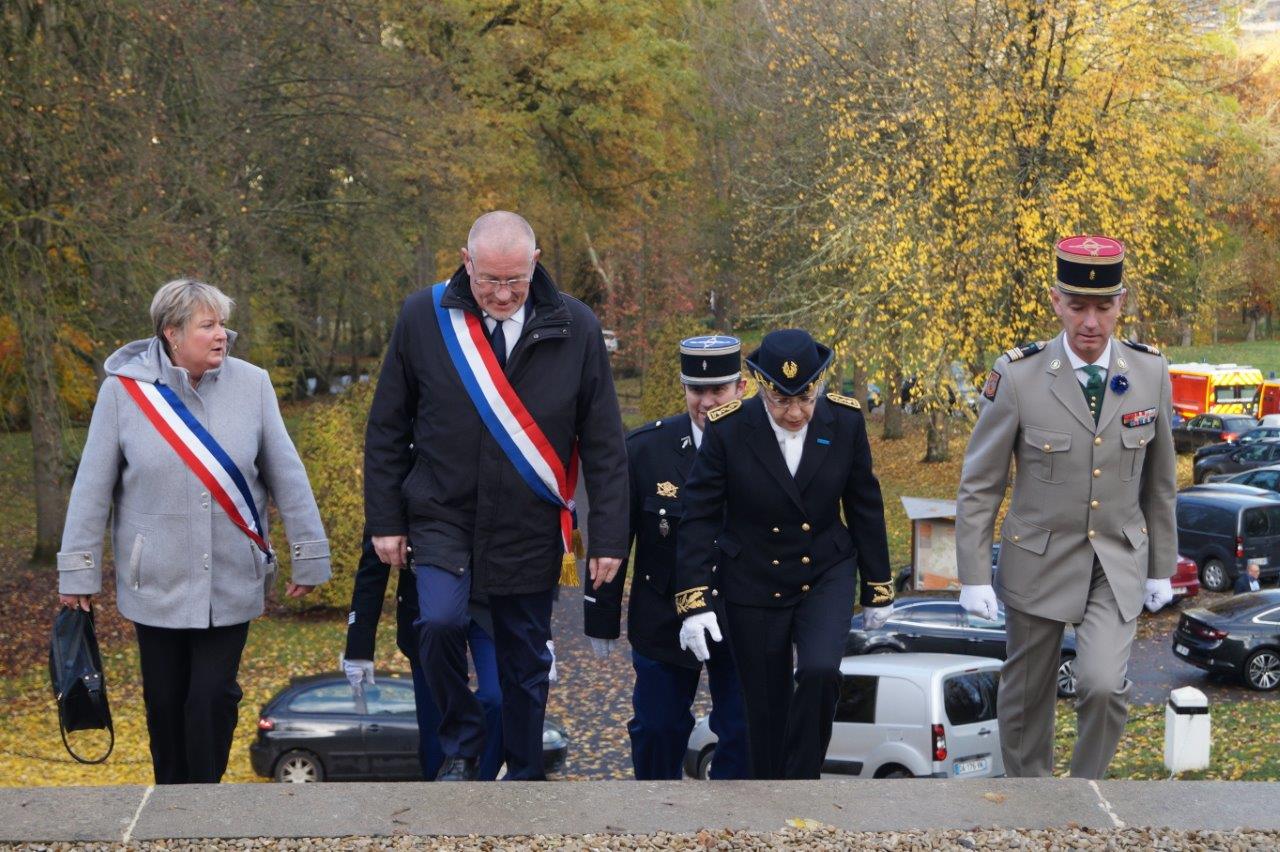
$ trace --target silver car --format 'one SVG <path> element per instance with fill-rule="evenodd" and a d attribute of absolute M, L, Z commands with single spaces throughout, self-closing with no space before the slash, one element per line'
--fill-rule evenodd
<path fill-rule="evenodd" d="M 1002 662 L 993 658 L 931 653 L 904 653 L 845 657 L 841 663 L 842 680 L 833 731 L 822 770 L 826 774 L 873 778 L 933 777 L 938 778 L 978 778 L 1004 775 L 996 713 L 997 692 Z M 685 761 L 685 773 L 696 778 L 708 779 L 716 740 L 705 717 L 699 720 L 691 735 Z"/>

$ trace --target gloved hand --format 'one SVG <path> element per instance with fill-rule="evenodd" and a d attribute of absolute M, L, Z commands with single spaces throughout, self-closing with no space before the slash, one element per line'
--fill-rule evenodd
<path fill-rule="evenodd" d="M 712 640 L 718 642 L 722 640 L 722 635 L 714 612 L 708 611 L 689 616 L 683 620 L 679 635 L 679 641 L 681 649 L 690 650 L 699 661 L 706 661 L 710 655 L 704 632 L 711 635 Z"/>
<path fill-rule="evenodd" d="M 549 682 L 554 683 L 558 681 L 558 674 L 554 643 L 553 640 L 548 640 L 546 644 L 551 653 L 552 659 L 548 674 L 548 678 Z"/>
<path fill-rule="evenodd" d="M 344 659 L 342 665 L 344 673 L 350 684 L 354 694 L 358 696 L 362 694 L 365 684 L 374 685 L 374 663 L 369 660 L 348 660 Z"/>
<path fill-rule="evenodd" d="M 969 613 L 990 620 L 995 620 L 998 615 L 998 601 L 992 585 L 962 585 L 959 601 L 963 609 Z"/>
<path fill-rule="evenodd" d="M 1145 605 L 1150 612 L 1157 612 L 1172 601 L 1174 597 L 1170 578 L 1161 579 L 1146 579 L 1145 584 Z"/>
<path fill-rule="evenodd" d="M 887 620 L 893 609 L 892 605 L 879 607 L 863 607 L 864 627 L 869 630 L 877 629 L 882 626 Z"/>
<path fill-rule="evenodd" d="M 593 652 L 598 659 L 605 659 L 610 655 L 616 644 L 617 640 L 611 639 L 604 639 L 593 637 L 589 637 Z"/>

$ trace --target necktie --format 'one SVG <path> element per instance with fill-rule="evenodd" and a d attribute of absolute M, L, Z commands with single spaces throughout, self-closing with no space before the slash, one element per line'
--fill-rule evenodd
<path fill-rule="evenodd" d="M 505 336 L 503 329 L 503 320 L 499 320 L 495 319 L 495 323 L 489 338 L 499 366 L 505 369 L 507 358 L 507 348 Z"/>
<path fill-rule="evenodd" d="M 1083 369 L 1088 375 L 1088 381 L 1083 387 L 1084 393 L 1096 425 L 1099 419 L 1101 403 L 1105 390 L 1103 379 L 1103 368 L 1096 365 L 1086 365 Z"/>

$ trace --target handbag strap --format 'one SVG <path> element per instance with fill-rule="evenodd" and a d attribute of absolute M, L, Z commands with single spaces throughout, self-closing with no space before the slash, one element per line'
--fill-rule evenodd
<path fill-rule="evenodd" d="M 71 757 L 81 764 L 93 765 L 104 763 L 113 751 L 115 739 L 113 724 L 109 718 L 106 726 L 110 738 L 106 752 L 98 759 L 86 759 L 77 754 L 70 745 L 67 738 L 67 734 L 60 711 L 58 715 L 60 733 L 65 749 Z"/>

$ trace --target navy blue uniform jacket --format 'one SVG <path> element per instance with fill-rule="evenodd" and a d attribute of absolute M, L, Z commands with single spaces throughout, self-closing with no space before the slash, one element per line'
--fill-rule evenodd
<path fill-rule="evenodd" d="M 678 546 L 676 606 L 681 617 L 707 610 L 719 594 L 735 605 L 788 606 L 797 603 L 820 575 L 829 570 L 860 570 L 863 606 L 887 606 L 893 598 L 881 488 L 875 476 L 862 412 L 832 399 L 844 399 L 833 394 L 818 399 L 809 425 L 801 461 L 794 478 L 790 474 L 760 397 L 745 400 L 737 411 L 713 410 L 701 447 L 684 490 L 684 513 Z"/>

